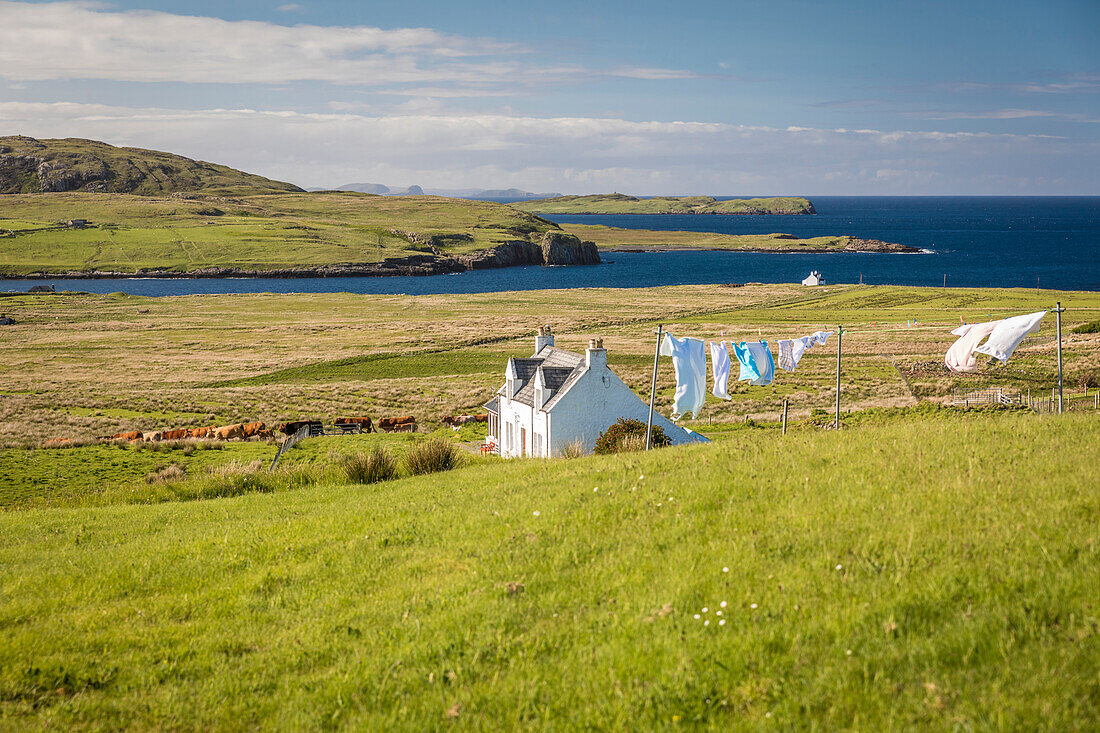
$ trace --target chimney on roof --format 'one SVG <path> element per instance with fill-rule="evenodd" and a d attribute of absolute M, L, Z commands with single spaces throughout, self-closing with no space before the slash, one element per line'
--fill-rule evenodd
<path fill-rule="evenodd" d="M 602 338 L 590 338 L 588 348 L 586 351 L 586 365 L 589 369 L 606 367 L 607 363 L 606 351 L 603 347 Z"/>
<path fill-rule="evenodd" d="M 538 330 L 535 341 L 535 356 L 546 346 L 554 346 L 554 339 L 550 325 L 543 325 L 538 328 Z"/>

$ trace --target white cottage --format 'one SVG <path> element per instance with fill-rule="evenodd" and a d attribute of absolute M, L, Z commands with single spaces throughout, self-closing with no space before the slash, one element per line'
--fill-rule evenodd
<path fill-rule="evenodd" d="M 591 339 L 584 355 L 556 348 L 550 326 L 542 326 L 536 337 L 534 354 L 529 358 L 509 358 L 505 375 L 505 383 L 485 406 L 488 413 L 488 444 L 498 445 L 501 457 L 553 457 L 574 441 L 578 441 L 591 452 L 600 434 L 621 417 L 647 421 L 649 405 L 643 401 L 609 369 L 602 339 Z M 654 412 L 654 425 L 660 425 L 673 444 L 709 441 L 705 437 L 675 424 L 665 417 Z"/>
<path fill-rule="evenodd" d="M 824 279 L 820 272 L 814 270 L 801 282 L 805 286 L 816 286 L 824 284 Z"/>

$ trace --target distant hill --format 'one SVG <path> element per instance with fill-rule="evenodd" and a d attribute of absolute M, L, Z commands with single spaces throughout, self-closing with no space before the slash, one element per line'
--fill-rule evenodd
<path fill-rule="evenodd" d="M 217 194 L 245 194 L 301 192 L 300 188 L 292 184 L 273 180 L 220 165 L 194 160 L 170 153 L 129 147 L 118 147 L 97 141 L 75 138 L 40 140 L 23 136 L 0 137 L 0 194 L 62 192 L 69 191 L 161 195 L 179 192 L 199 192 Z"/>
<path fill-rule="evenodd" d="M 339 186 L 331 190 L 358 192 L 379 195 L 386 195 L 391 193 L 391 189 L 387 186 L 382 184 L 362 183 L 350 183 Z M 329 190 L 327 189 L 310 189 L 313 190 Z"/>
<path fill-rule="evenodd" d="M 642 198 L 616 193 L 578 196 L 565 196 L 520 202 L 513 205 L 525 211 L 540 214 L 713 214 L 736 215 L 809 215 L 817 213 L 810 201 L 800 197 L 781 197 L 725 200 L 719 201 L 710 196 L 665 197 Z"/>
<path fill-rule="evenodd" d="M 558 197 L 559 193 L 534 193 L 517 188 L 497 189 L 424 189 L 417 184 L 404 189 L 392 189 L 388 186 L 382 184 L 364 183 L 347 183 L 332 189 L 313 188 L 309 191 L 331 190 L 360 192 L 381 195 L 397 196 L 406 195 L 433 195 L 474 200 L 501 200 L 512 201 L 526 199 L 540 199 Z"/>
<path fill-rule="evenodd" d="M 492 189 L 479 191 L 475 196 L 479 198 L 494 199 L 541 199 L 559 197 L 559 193 L 534 193 L 515 188 L 509 188 L 507 189 Z"/>

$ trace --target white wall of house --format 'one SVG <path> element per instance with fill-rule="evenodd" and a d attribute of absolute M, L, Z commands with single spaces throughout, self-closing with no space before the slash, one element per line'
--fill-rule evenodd
<path fill-rule="evenodd" d="M 547 443 L 549 417 L 546 413 L 531 406 L 511 399 L 506 395 L 502 395 L 499 402 L 500 412 L 500 427 L 499 444 L 501 448 L 500 455 L 504 457 L 514 457 L 527 456 L 544 457 L 549 456 L 546 449 Z"/>
<path fill-rule="evenodd" d="M 611 371 L 606 362 L 606 352 L 602 349 L 590 349 L 586 354 L 588 369 L 552 409 L 553 430 L 550 455 L 557 455 L 570 443 L 579 440 L 587 451 L 592 451 L 600 434 L 621 417 L 646 421 L 648 417 L 648 404 L 640 399 L 626 384 Z M 655 411 L 654 424 L 662 427 L 674 445 L 696 442 L 707 442 L 706 438 L 679 426 Z"/>
<path fill-rule="evenodd" d="M 591 348 L 586 351 L 585 367 L 578 380 L 552 405 L 549 412 L 511 399 L 507 385 L 499 400 L 500 422 L 498 441 L 501 456 L 507 458 L 526 456 L 537 457 L 551 457 L 559 454 L 572 443 L 580 442 L 586 451 L 592 451 L 600 434 L 621 417 L 646 421 L 648 417 L 648 404 L 642 400 L 607 367 L 606 352 L 603 348 Z M 663 415 L 654 412 L 654 424 L 662 427 L 674 445 L 695 442 L 707 442 L 706 438 L 677 425 Z M 518 382 L 512 388 L 518 390 L 520 386 Z"/>

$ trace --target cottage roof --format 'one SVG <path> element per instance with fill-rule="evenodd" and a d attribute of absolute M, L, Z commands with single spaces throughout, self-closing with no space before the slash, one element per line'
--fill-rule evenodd
<path fill-rule="evenodd" d="M 514 370 L 516 378 L 522 381 L 527 381 L 533 377 L 537 369 L 542 363 L 542 359 L 536 358 L 510 358 L 511 368 Z"/>
<path fill-rule="evenodd" d="M 517 378 L 525 382 L 512 399 L 524 404 L 534 405 L 534 375 L 541 368 L 545 386 L 555 393 L 542 409 L 546 410 L 574 383 L 585 370 L 585 359 L 583 355 L 546 345 L 535 356 L 528 358 L 512 358 L 510 362 Z M 499 401 L 491 408 L 499 412 Z"/>
<path fill-rule="evenodd" d="M 552 390 L 558 390 L 566 381 L 573 372 L 576 367 L 556 367 L 543 365 L 539 370 L 542 375 L 543 384 L 546 389 Z"/>
<path fill-rule="evenodd" d="M 493 398 L 483 405 L 483 406 L 487 411 L 499 414 L 500 409 L 499 406 L 499 396 L 494 396 Z"/>

